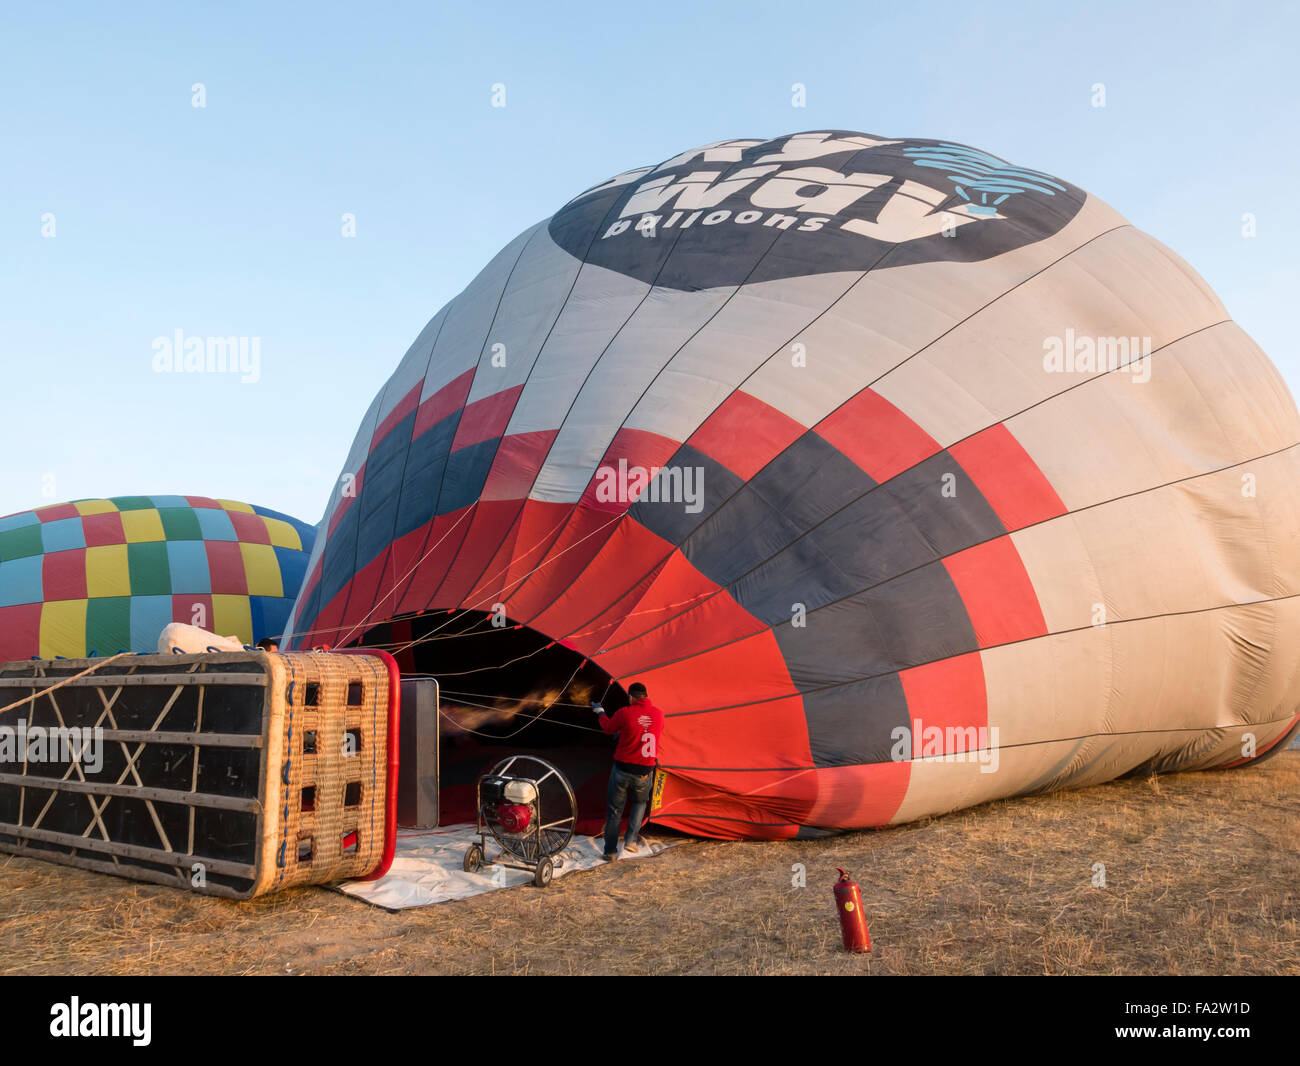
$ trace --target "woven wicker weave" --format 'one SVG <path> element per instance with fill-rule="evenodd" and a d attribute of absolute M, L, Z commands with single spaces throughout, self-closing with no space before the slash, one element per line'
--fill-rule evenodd
<path fill-rule="evenodd" d="M 384 849 L 388 705 L 388 673 L 381 659 L 366 656 L 291 653 L 268 655 L 273 691 L 268 737 L 268 765 L 282 767 L 280 801 L 266 810 L 261 875 L 254 895 L 295 884 L 322 883 L 364 876 L 377 866 Z"/>

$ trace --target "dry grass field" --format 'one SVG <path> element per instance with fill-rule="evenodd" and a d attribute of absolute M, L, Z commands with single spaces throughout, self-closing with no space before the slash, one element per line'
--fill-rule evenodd
<path fill-rule="evenodd" d="M 572 874 L 543 891 L 531 886 L 393 915 L 327 889 L 297 889 L 241 905 L 23 859 L 0 856 L 0 973 L 11 974 L 1057 974 L 1300 974 L 1300 751 L 1290 750 L 1253 769 L 1117 782 L 1074 792 L 1005 801 L 898 828 L 809 842 L 753 843 L 688 842 L 652 859 Z M 831 893 L 836 866 L 845 866 L 861 884 L 875 949 L 865 957 L 842 953 Z M 1107 885 L 1092 887 L 1093 863 L 1105 863 Z M 795 863 L 806 867 L 807 888 L 791 886 Z"/>

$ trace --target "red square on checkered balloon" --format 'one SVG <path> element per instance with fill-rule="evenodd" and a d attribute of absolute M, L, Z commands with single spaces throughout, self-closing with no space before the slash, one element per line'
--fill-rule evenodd
<path fill-rule="evenodd" d="M 211 593 L 218 594 L 247 595 L 247 583 L 242 554 L 238 543 L 229 541 L 206 541 L 205 545 L 211 582 Z"/>
<path fill-rule="evenodd" d="M 120 512 L 114 511 L 98 514 L 83 516 L 82 523 L 86 547 L 121 544 L 126 542 Z"/>
<path fill-rule="evenodd" d="M 42 593 L 46 601 L 87 599 L 86 552 L 80 548 L 47 553 L 42 558 Z"/>

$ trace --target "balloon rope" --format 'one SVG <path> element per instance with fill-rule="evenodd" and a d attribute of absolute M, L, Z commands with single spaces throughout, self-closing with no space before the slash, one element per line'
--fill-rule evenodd
<path fill-rule="evenodd" d="M 588 539 L 624 517 L 624 512 L 615 515 L 607 522 L 588 533 L 568 547 L 548 557 L 536 566 L 503 587 L 502 592 L 514 585 L 518 584 L 578 546 Z M 395 653 L 406 650 L 430 639 L 452 622 L 453 618 L 421 637 L 406 643 L 396 649 Z M 464 612 L 478 608 L 491 598 L 490 594 L 469 607 L 459 609 Z M 509 563 L 495 574 L 493 579 L 509 569 Z M 530 554 L 538 545 L 534 545 L 525 555 Z"/>
<path fill-rule="evenodd" d="M 486 580 L 491 581 L 508 571 L 510 567 L 519 559 L 525 558 L 533 553 L 539 547 L 550 540 L 553 535 L 559 531 L 561 527 L 567 519 L 567 516 L 562 516 L 543 537 L 538 540 L 524 552 L 517 556 L 512 556 L 511 560 L 502 567 L 489 578 Z M 404 651 L 411 647 L 429 640 L 434 639 L 435 635 L 440 632 L 453 622 L 455 617 L 449 619 L 444 623 L 423 636 L 414 640 L 398 649 L 396 651 Z M 525 580 L 532 574 L 545 565 L 548 560 L 544 560 L 538 566 L 522 575 L 511 585 Z M 483 600 L 478 602 L 469 608 L 461 608 L 462 614 L 479 606 L 489 598 L 485 596 Z M 482 620 L 474 625 L 476 626 L 481 624 Z M 454 613 L 455 609 L 451 609 L 450 613 Z M 555 557 L 564 553 L 560 552 Z M 479 585 L 483 581 L 480 578 Z M 456 637 L 463 634 L 455 634 Z M 598 532 L 598 530 L 592 532 Z"/>
<path fill-rule="evenodd" d="M 545 706 L 535 715 L 530 716 L 520 728 L 504 735 L 488 734 L 457 725 L 461 731 L 496 739 L 508 739 L 514 736 L 542 717 L 558 700 L 568 688 L 587 660 L 582 660 L 565 683 L 558 692 L 555 698 L 547 702 Z M 443 712 L 440 707 L 439 713 L 454 723 L 455 719 Z M 574 727 L 591 731 L 588 727 L 578 726 L 575 723 Z M 555 722 L 551 724 L 568 724 Z M 489 707 L 483 709 L 496 710 Z"/>
<path fill-rule="evenodd" d="M 473 508 L 467 508 L 439 540 L 428 549 L 402 577 L 394 581 L 392 593 L 396 593 L 397 585 L 408 578 L 431 553 L 436 550 L 471 512 Z M 344 646 L 354 633 L 366 623 L 387 596 L 374 604 L 370 610 L 344 637 L 337 641 Z"/>
<path fill-rule="evenodd" d="M 470 510 L 466 510 L 452 527 L 427 551 L 416 562 L 398 581 L 405 581 L 431 553 L 453 532 L 456 527 L 470 512 Z M 526 557 L 534 551 L 540 546 L 558 530 L 565 519 L 562 517 L 548 532 L 522 555 L 512 558 L 510 562 L 506 564 L 498 574 L 507 570 L 517 559 Z M 341 639 L 336 642 L 341 644 L 349 640 L 354 632 L 366 623 L 386 597 L 375 603 L 367 614 Z M 336 633 L 340 632 L 343 628 L 343 623 L 336 627 L 328 627 L 308 630 L 291 634 L 293 636 L 305 636 L 330 631 Z M 383 644 L 367 645 L 373 647 L 387 647 L 395 654 L 413 645 L 409 644 L 399 646 L 398 642 L 393 641 Z M 435 633 L 445 627 L 445 625 L 431 632 Z M 394 582 L 394 592 L 395 590 L 398 582 Z M 455 619 L 451 619 L 445 624 L 449 624 Z M 526 574 L 521 579 L 526 578 L 530 574 Z M 454 634 L 455 637 L 463 634 Z M 493 577 L 498 576 L 494 574 Z"/>
<path fill-rule="evenodd" d="M 85 676 L 123 656 L 132 653 L 126 652 L 120 652 L 103 660 L 74 675 L 68 677 L 29 696 L 9 704 L 0 709 L 0 715 L 25 704 L 31 702 L 75 680 Z"/>
<path fill-rule="evenodd" d="M 488 705 L 472 704 L 470 699 L 460 699 L 464 697 L 470 697 L 474 699 L 482 699 L 505 700 L 520 703 L 545 703 L 545 699 L 541 697 L 516 697 L 494 694 L 470 692 L 463 692 L 452 690 L 440 689 L 442 694 L 457 697 L 456 702 L 464 702 L 471 705 L 482 706 L 488 709 L 495 709 Z M 588 704 L 572 703 L 557 700 L 550 705 L 555 706 L 579 708 L 587 708 Z"/>

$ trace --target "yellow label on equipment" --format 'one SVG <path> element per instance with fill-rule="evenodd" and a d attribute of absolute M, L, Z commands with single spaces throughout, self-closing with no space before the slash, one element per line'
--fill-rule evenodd
<path fill-rule="evenodd" d="M 854 911 L 855 907 L 854 903 L 850 900 L 845 902 L 844 906 L 845 912 L 850 912 Z"/>
<path fill-rule="evenodd" d="M 663 770 L 656 769 L 654 783 L 652 788 L 651 809 L 653 811 L 658 810 L 662 803 L 662 797 L 667 775 Z"/>

